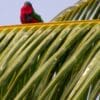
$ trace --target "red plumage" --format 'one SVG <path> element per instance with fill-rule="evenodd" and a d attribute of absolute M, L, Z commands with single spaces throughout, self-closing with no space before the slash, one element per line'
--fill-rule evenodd
<path fill-rule="evenodd" d="M 22 8 L 21 7 L 20 16 L 21 23 L 25 24 L 26 23 L 34 23 L 41 22 L 37 19 L 36 19 L 34 10 L 31 4 L 24 4 Z"/>

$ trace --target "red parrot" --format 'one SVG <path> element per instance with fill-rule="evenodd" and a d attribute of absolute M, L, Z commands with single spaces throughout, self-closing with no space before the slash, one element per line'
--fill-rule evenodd
<path fill-rule="evenodd" d="M 34 10 L 31 3 L 28 1 L 26 1 L 21 9 L 20 14 L 20 19 L 22 24 L 29 23 L 34 23 L 43 22 L 43 21 L 40 15 L 37 14 Z"/>

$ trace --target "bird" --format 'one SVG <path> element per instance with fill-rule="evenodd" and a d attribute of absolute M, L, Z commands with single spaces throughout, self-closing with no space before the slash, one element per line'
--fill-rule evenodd
<path fill-rule="evenodd" d="M 25 4 L 21 7 L 20 14 L 20 20 L 22 24 L 30 23 L 34 23 L 43 22 L 43 20 L 40 15 L 36 13 L 33 7 L 31 2 L 27 1 L 23 3 Z"/>

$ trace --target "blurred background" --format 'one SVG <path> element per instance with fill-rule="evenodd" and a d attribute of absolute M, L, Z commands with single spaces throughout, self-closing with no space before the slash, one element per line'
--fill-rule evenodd
<path fill-rule="evenodd" d="M 78 1 L 80 0 L 0 0 L 0 14 L 1 12 L 0 17 L 0 26 L 3 25 L 10 25 L 17 24 L 21 24 L 20 21 L 20 10 L 25 1 L 30 1 L 32 4 L 36 12 L 41 15 L 41 16 L 44 21 L 45 22 L 49 22 L 51 20 L 58 14 L 63 10 L 68 7 L 72 6 Z"/>

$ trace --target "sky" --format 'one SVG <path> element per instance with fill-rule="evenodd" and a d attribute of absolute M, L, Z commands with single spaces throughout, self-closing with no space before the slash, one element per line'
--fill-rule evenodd
<path fill-rule="evenodd" d="M 63 10 L 66 8 L 67 8 L 74 5 L 77 1 L 80 1 L 78 0 L 27 0 L 30 1 L 32 3 L 33 7 L 38 14 L 41 15 L 41 16 L 45 23 L 46 22 L 50 22 L 50 20 L 51 20 L 58 14 Z M 0 17 L 0 25 L 10 25 L 21 24 L 20 21 L 20 10 L 25 1 L 28 1 L 26 0 L 0 0 L 0 14 L 1 12 Z"/>

